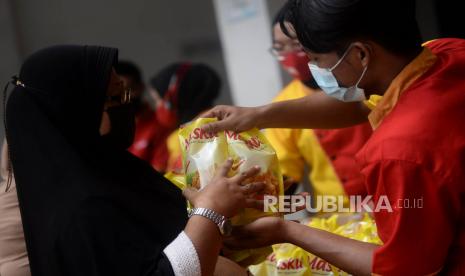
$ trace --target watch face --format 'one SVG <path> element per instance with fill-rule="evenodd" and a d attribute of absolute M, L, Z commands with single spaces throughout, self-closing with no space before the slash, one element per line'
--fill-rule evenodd
<path fill-rule="evenodd" d="M 230 236 L 232 232 L 232 225 L 230 220 L 228 219 L 225 220 L 224 219 L 219 228 L 222 235 L 225 236 Z"/>

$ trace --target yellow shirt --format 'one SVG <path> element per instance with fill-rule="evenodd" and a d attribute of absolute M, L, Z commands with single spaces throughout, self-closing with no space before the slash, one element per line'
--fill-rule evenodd
<path fill-rule="evenodd" d="M 277 152 L 278 157 L 283 175 L 290 177 L 296 181 L 302 181 L 306 164 L 310 170 L 308 177 L 313 189 L 313 195 L 317 196 L 322 195 L 345 195 L 343 187 L 327 155 L 321 146 L 313 130 L 309 129 L 267 129 L 266 136 Z M 273 100 L 276 102 L 300 98 L 316 91 L 307 88 L 300 80 L 294 80 L 288 84 L 278 96 Z"/>

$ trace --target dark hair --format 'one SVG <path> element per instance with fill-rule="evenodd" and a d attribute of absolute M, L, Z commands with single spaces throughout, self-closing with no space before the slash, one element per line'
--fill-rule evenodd
<path fill-rule="evenodd" d="M 200 63 L 180 62 L 182 63 L 173 63 L 165 67 L 153 77 L 149 82 L 150 85 L 157 90 L 161 97 L 165 97 L 173 77 L 177 74 L 178 69 L 183 65 L 190 64 L 183 78 L 179 80 L 180 82 L 177 91 L 177 106 L 174 107 L 178 112 L 178 118 L 180 124 L 186 123 L 202 112 L 212 107 L 217 97 L 219 96 L 221 87 L 221 79 L 214 69 L 206 64 Z"/>
<path fill-rule="evenodd" d="M 213 68 L 205 64 L 199 63 L 194 63 L 187 73 L 179 87 L 178 98 L 178 112 L 179 122 L 183 124 L 193 119 L 202 112 L 213 107 L 214 102 L 220 93 L 221 85 L 221 80 L 219 76 Z"/>
<path fill-rule="evenodd" d="M 285 6 L 279 21 L 284 32 L 289 35 L 284 22 L 292 23 L 300 43 L 308 50 L 317 53 L 326 53 L 335 51 L 339 54 L 343 53 L 351 42 L 358 39 L 369 39 L 379 44 L 387 50 L 393 53 L 403 55 L 409 55 L 416 52 L 421 46 L 421 34 L 415 16 L 415 0 L 290 0 Z"/>
<path fill-rule="evenodd" d="M 132 62 L 128 61 L 119 61 L 114 67 L 117 74 L 124 76 L 131 77 L 134 82 L 138 84 L 142 84 L 142 75 L 140 70 L 137 65 Z"/>

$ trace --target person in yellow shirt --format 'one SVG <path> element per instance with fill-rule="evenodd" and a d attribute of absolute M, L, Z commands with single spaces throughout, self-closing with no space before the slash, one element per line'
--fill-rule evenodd
<path fill-rule="evenodd" d="M 308 129 L 267 129 L 266 136 L 277 152 L 282 172 L 286 179 L 286 183 L 291 187 L 289 193 L 293 192 L 296 184 L 303 181 L 306 165 L 309 169 L 308 178 L 312 187 L 313 196 L 330 195 L 365 195 L 366 193 L 360 173 L 354 158 L 355 153 L 361 148 L 373 132 L 368 122 L 354 127 L 332 130 Z M 308 58 L 294 34 L 286 34 L 282 31 L 279 21 L 282 11 L 281 9 L 273 22 L 273 29 L 272 33 L 273 43 L 271 53 L 275 56 L 282 66 L 294 79 L 279 93 L 274 102 L 290 100 L 304 97 L 312 93 L 320 93 L 319 87 L 313 79 L 308 68 Z"/>

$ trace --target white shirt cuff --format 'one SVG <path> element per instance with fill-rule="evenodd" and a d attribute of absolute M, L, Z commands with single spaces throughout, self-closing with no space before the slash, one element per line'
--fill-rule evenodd
<path fill-rule="evenodd" d="M 200 276 L 201 272 L 200 261 L 195 248 L 192 242 L 188 236 L 187 236 L 184 231 L 179 234 L 177 238 L 170 243 L 163 251 L 166 256 L 170 262 L 175 275 L 178 276 Z"/>

